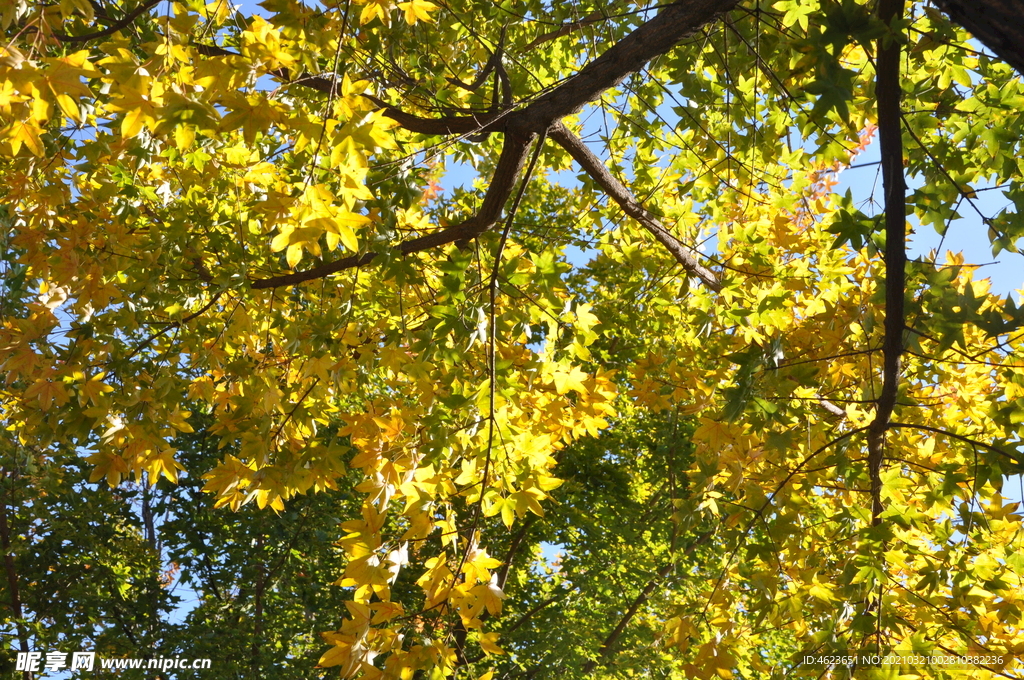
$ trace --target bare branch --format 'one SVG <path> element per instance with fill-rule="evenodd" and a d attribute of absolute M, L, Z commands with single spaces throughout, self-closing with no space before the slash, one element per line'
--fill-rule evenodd
<path fill-rule="evenodd" d="M 846 411 L 842 408 L 818 395 L 819 405 L 831 414 L 838 417 L 846 417 Z"/>

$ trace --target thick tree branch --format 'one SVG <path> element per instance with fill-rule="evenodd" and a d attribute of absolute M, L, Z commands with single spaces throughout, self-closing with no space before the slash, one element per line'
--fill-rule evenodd
<path fill-rule="evenodd" d="M 935 4 L 951 18 L 972 33 L 976 38 L 1019 72 L 1024 75 L 1024 0 L 935 0 Z"/>
<path fill-rule="evenodd" d="M 388 116 L 411 131 L 433 134 L 460 134 L 499 131 L 506 133 L 505 143 L 481 210 L 462 224 L 401 243 L 392 249 L 394 255 L 407 255 L 455 242 L 468 241 L 493 228 L 521 172 L 529 145 L 535 135 L 543 133 L 566 116 L 573 114 L 655 58 L 663 54 L 721 14 L 733 8 L 739 0 L 690 0 L 668 6 L 560 85 L 518 111 L 498 111 L 491 114 L 431 120 L 409 115 L 374 99 Z M 620 205 L 635 217 L 693 273 L 713 289 L 718 290 L 717 278 L 707 269 L 633 199 L 621 184 L 617 182 Z M 369 264 L 380 254 L 370 252 L 323 264 L 310 270 L 253 281 L 253 289 L 275 288 L 317 279 L 351 268 Z M 272 74 L 288 81 L 322 91 L 333 91 L 333 77 L 305 76 L 292 81 L 287 70 Z M 221 48 L 199 46 L 206 54 L 224 54 Z M 588 160 L 585 147 L 578 143 L 576 147 L 581 159 Z M 563 143 L 572 146 L 574 137 L 562 134 Z"/>
<path fill-rule="evenodd" d="M 882 510 L 881 493 L 881 471 L 884 455 L 885 437 L 897 399 L 905 322 L 906 246 L 906 188 L 903 166 L 900 72 L 901 48 L 896 36 L 891 33 L 878 40 L 876 95 L 884 198 L 886 244 L 884 253 L 886 305 L 883 346 L 883 384 L 878 400 L 874 419 L 869 427 L 868 437 L 873 523 L 879 523 Z M 902 16 L 905 0 L 880 0 L 878 8 L 879 18 L 889 26 Z"/>
<path fill-rule="evenodd" d="M 509 114 L 505 111 L 499 111 L 462 116 L 447 116 L 439 118 L 426 118 L 407 113 L 371 95 L 362 95 L 384 111 L 384 115 L 398 123 L 400 127 L 409 131 L 429 135 L 460 135 L 491 132 L 498 125 L 498 121 Z"/>
<path fill-rule="evenodd" d="M 550 137 L 561 145 L 573 158 L 622 209 L 628 215 L 634 219 L 663 245 L 683 267 L 688 274 L 699 279 L 709 288 L 714 291 L 719 291 L 721 287 L 717 277 L 713 272 L 700 264 L 692 249 L 684 245 L 660 223 L 658 219 L 641 205 L 618 179 L 614 177 L 601 160 L 587 148 L 585 144 L 560 122 L 551 128 Z"/>
<path fill-rule="evenodd" d="M 579 112 L 586 104 L 596 100 L 607 90 L 617 85 L 630 75 L 639 71 L 653 59 L 664 54 L 704 26 L 738 4 L 738 0 L 689 0 L 666 7 L 652 19 L 643 24 L 549 93 L 542 95 L 520 112 L 510 117 L 505 125 L 510 128 L 523 126 L 536 132 L 569 115 Z"/>
<path fill-rule="evenodd" d="M 392 248 L 392 255 L 402 256 L 453 243 L 468 241 L 493 228 L 500 218 L 502 210 L 522 171 L 532 136 L 508 135 L 505 139 L 501 154 L 482 206 L 478 213 L 461 224 L 406 241 Z M 378 257 L 379 253 L 368 252 L 324 264 L 305 271 L 252 281 L 252 289 L 266 289 L 292 285 L 325 277 L 355 267 L 366 265 Z"/>
<path fill-rule="evenodd" d="M 653 59 L 664 54 L 708 23 L 738 4 L 738 0 L 688 0 L 665 8 L 655 17 L 642 25 L 554 89 L 538 98 L 519 111 L 460 117 L 454 116 L 438 119 L 428 119 L 410 115 L 378 100 L 374 101 L 385 110 L 385 114 L 410 131 L 428 134 L 452 134 L 481 133 L 508 130 L 539 134 L 561 119 L 579 111 L 587 104 L 598 99 L 602 93 L 618 84 L 628 76 L 639 71 Z M 314 87 L 313 80 L 294 81 Z"/>

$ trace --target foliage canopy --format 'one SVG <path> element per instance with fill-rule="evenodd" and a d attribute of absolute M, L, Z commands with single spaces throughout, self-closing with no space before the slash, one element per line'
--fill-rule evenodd
<path fill-rule="evenodd" d="M 805 655 L 903 651 L 983 655 L 972 677 L 1018 677 L 1013 655 L 1023 653 L 1021 518 L 1002 485 L 1024 462 L 1024 310 L 997 296 L 959 256 L 906 258 L 907 224 L 943 233 L 984 187 L 997 187 L 1014 207 L 983 217 L 995 252 L 1016 249 L 1024 230 L 1022 78 L 931 5 L 890 0 L 641 3 L 456 0 L 264 1 L 253 14 L 222 0 L 15 2 L 0 8 L 0 236 L 4 241 L 0 335 L 5 599 L 13 649 L 72 640 L 112 656 L 140 647 L 218 658 L 237 676 L 307 677 L 315 664 L 343 677 L 777 677 L 823 673 Z M 881 155 L 879 202 L 860 204 L 831 190 L 843 169 L 877 137 Z M 202 597 L 183 624 L 166 624 L 176 577 Z M 448 187 L 453 170 L 479 176 L 471 187 Z M 545 569 L 541 545 L 558 545 L 562 561 Z M 890 677 L 891 669 L 858 667 L 858 677 Z M 57 611 L 44 593 L 60 591 L 69 611 Z M 939 666 L 917 674 L 944 678 L 958 670 Z"/>

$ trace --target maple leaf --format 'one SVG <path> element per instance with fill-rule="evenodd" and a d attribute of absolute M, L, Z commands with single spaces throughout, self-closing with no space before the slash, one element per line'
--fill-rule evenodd
<path fill-rule="evenodd" d="M 427 606 L 433 606 L 445 600 L 450 592 L 450 586 L 453 579 L 453 575 L 446 562 L 446 555 L 443 551 L 438 557 L 428 559 L 425 564 L 426 572 L 417 580 L 417 584 L 423 589 L 427 597 Z"/>
<path fill-rule="evenodd" d="M 89 478 L 91 484 L 105 478 L 110 488 L 116 487 L 123 477 L 127 475 L 130 469 L 128 464 L 121 456 L 109 451 L 100 451 L 87 457 L 86 460 L 94 466 Z"/>
<path fill-rule="evenodd" d="M 175 449 L 167 448 L 153 454 L 146 460 L 145 465 L 150 474 L 150 481 L 151 485 L 155 485 L 161 475 L 173 483 L 178 483 L 178 470 L 185 470 L 185 467 L 178 462 L 174 457 Z"/>
<path fill-rule="evenodd" d="M 497 575 L 492 575 L 490 579 L 487 583 L 480 584 L 474 587 L 472 592 L 478 597 L 478 601 L 492 616 L 500 613 L 503 605 L 503 600 L 507 597 L 497 584 Z"/>
<path fill-rule="evenodd" d="M 587 373 L 583 371 L 577 366 L 572 366 L 569 370 L 559 369 L 554 372 L 552 377 L 556 390 L 560 394 L 565 394 L 573 390 L 585 395 L 588 391 L 585 384 L 588 377 Z"/>
<path fill-rule="evenodd" d="M 59 407 L 68 402 L 69 396 L 64 386 L 61 382 L 54 380 L 41 378 L 37 380 L 29 387 L 24 391 L 24 399 L 37 401 L 41 410 L 46 411 L 54 404 Z"/>
<path fill-rule="evenodd" d="M 437 5 L 427 0 L 411 0 L 407 2 L 398 3 L 399 9 L 404 10 L 406 20 L 409 25 L 414 25 L 420 20 L 428 22 L 433 21 L 429 13 L 438 9 Z"/>
<path fill-rule="evenodd" d="M 372 21 L 376 18 L 380 19 L 384 25 L 390 27 L 391 23 L 391 13 L 392 3 L 388 0 L 369 0 L 364 6 L 360 14 L 360 25 L 364 25 Z"/>
<path fill-rule="evenodd" d="M 206 482 L 203 490 L 208 493 L 214 493 L 220 495 L 224 495 L 235 490 L 239 486 L 247 486 L 251 480 L 255 465 L 247 465 L 233 455 L 229 455 L 210 472 L 202 476 Z"/>
<path fill-rule="evenodd" d="M 81 50 L 68 56 L 54 59 L 45 59 L 44 62 L 50 66 L 44 71 L 43 80 L 64 113 L 74 121 L 82 123 L 82 116 L 76 100 L 92 95 L 88 86 L 81 82 L 82 78 L 98 78 L 100 74 L 89 62 L 89 50 Z"/>
<path fill-rule="evenodd" d="M 10 80 L 4 80 L 0 82 L 0 113 L 9 114 L 12 108 L 12 104 L 19 103 L 25 101 L 28 97 L 19 92 L 14 82 Z"/>
<path fill-rule="evenodd" d="M 100 401 L 103 395 L 113 391 L 113 387 L 103 382 L 106 373 L 99 373 L 83 383 L 79 388 L 79 402 L 84 404 L 87 400 L 90 404 L 95 404 Z"/>
<path fill-rule="evenodd" d="M 44 147 L 41 139 L 42 129 L 35 121 L 16 121 L 12 122 L 0 132 L 0 138 L 4 139 L 10 144 L 12 155 L 16 155 L 23 145 L 35 156 L 42 156 L 44 152 Z"/>
<path fill-rule="evenodd" d="M 388 569 L 382 565 L 376 554 L 370 554 L 363 557 L 350 561 L 345 570 L 344 576 L 336 584 L 344 587 L 357 587 L 355 598 L 357 602 L 368 602 L 371 596 L 375 592 L 381 595 L 383 599 L 388 600 L 390 576 Z"/>
<path fill-rule="evenodd" d="M 156 125 L 159 106 L 150 95 L 135 91 L 128 91 L 125 95 L 109 105 L 110 111 L 124 112 L 120 130 L 122 136 L 129 138 L 136 136 L 147 126 L 152 127 Z"/>
<path fill-rule="evenodd" d="M 482 650 L 488 655 L 500 655 L 505 654 L 505 650 L 498 646 L 497 641 L 501 634 L 492 631 L 481 636 L 479 642 Z"/>

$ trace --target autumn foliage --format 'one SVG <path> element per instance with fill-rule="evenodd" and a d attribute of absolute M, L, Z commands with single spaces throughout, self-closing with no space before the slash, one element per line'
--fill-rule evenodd
<path fill-rule="evenodd" d="M 3 244 L 0 344 L 5 575 L 0 599 L 13 652 L 72 638 L 102 653 L 130 655 L 140 645 L 201 656 L 200 628 L 224 632 L 220 662 L 256 677 L 469 678 L 598 677 L 897 677 L 890 666 L 823 667 L 809 657 L 861 654 L 969 654 L 971 677 L 1019 677 L 1024 646 L 1022 519 L 1004 487 L 1024 462 L 1024 312 L 954 253 L 907 258 L 907 227 L 944 232 L 984 187 L 998 187 L 1012 207 L 984 218 L 994 250 L 1017 251 L 1023 203 L 1022 78 L 929 4 L 886 1 L 603 3 L 268 0 L 243 10 L 223 0 L 14 2 L 0 8 L 0 234 Z M 834 192 L 839 175 L 874 143 L 882 161 L 872 203 Z M 68 568 L 96 588 L 66 588 L 63 604 L 97 612 L 88 623 L 49 611 L 38 593 Z M 169 588 L 180 579 L 198 593 L 196 607 L 171 635 Z M 69 553 L 96 526 L 123 543 Z M 903 677 L 954 677 L 962 668 L 903 667 Z"/>

